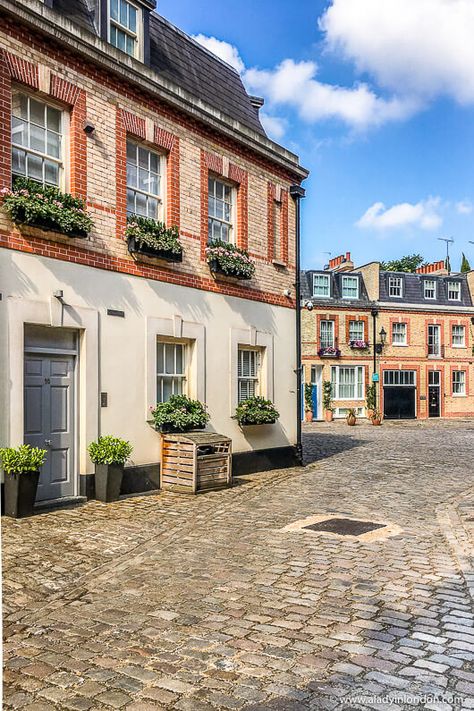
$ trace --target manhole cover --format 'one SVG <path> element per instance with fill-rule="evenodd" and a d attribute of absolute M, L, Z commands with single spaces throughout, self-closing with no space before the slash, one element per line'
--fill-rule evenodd
<path fill-rule="evenodd" d="M 341 535 L 360 536 L 367 533 L 381 528 L 385 528 L 385 524 L 357 520 L 344 518 L 330 518 L 305 526 L 303 528 L 315 531 L 323 531 Z"/>

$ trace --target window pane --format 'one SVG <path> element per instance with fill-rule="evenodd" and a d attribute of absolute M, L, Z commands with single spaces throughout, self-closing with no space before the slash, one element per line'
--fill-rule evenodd
<path fill-rule="evenodd" d="M 149 151 L 139 146 L 138 151 L 138 163 L 140 167 L 145 168 L 148 170 L 149 166 Z"/>
<path fill-rule="evenodd" d="M 181 374 L 179 373 L 183 373 L 183 346 L 179 344 L 175 346 L 176 352 L 176 373 Z"/>
<path fill-rule="evenodd" d="M 175 350 L 173 346 L 169 344 L 166 344 L 165 349 L 165 373 L 170 374 L 175 374 Z"/>
<path fill-rule="evenodd" d="M 136 187 L 137 175 L 137 170 L 136 165 L 127 162 L 127 185 L 131 187 Z"/>
<path fill-rule="evenodd" d="M 42 163 L 42 159 L 38 157 L 28 153 L 27 160 L 27 174 L 30 178 L 41 181 L 43 180 Z"/>
<path fill-rule="evenodd" d="M 120 0 L 120 5 L 119 10 L 120 14 L 119 19 L 120 23 L 125 26 L 128 26 L 128 21 L 127 15 L 128 3 L 124 0 Z"/>
<path fill-rule="evenodd" d="M 17 144 L 27 146 L 27 123 L 23 120 L 18 118 L 12 117 L 12 142 Z"/>
<path fill-rule="evenodd" d="M 160 185 L 160 179 L 158 174 L 154 173 L 150 173 L 149 176 L 148 192 L 149 192 L 154 195 L 159 195 Z"/>
<path fill-rule="evenodd" d="M 159 173 L 159 157 L 156 153 L 150 152 L 150 170 L 155 173 Z"/>
<path fill-rule="evenodd" d="M 45 160 L 44 163 L 44 172 L 45 170 L 44 178 L 46 183 L 54 185 L 59 185 L 59 168 L 58 164 L 51 161 Z"/>
<path fill-rule="evenodd" d="M 140 167 L 138 173 L 138 186 L 142 191 L 148 192 L 150 180 L 149 174 L 148 170 Z"/>
<path fill-rule="evenodd" d="M 31 98 L 30 99 L 30 121 L 43 127 L 45 126 L 45 105 Z"/>
<path fill-rule="evenodd" d="M 126 47 L 126 37 L 125 33 L 119 30 L 118 29 L 116 33 L 117 41 L 116 45 L 120 50 L 125 51 Z"/>
<path fill-rule="evenodd" d="M 25 175 L 26 165 L 26 153 L 13 147 L 12 154 L 12 173 L 19 175 Z"/>
<path fill-rule="evenodd" d="M 164 373 L 164 353 L 165 345 L 162 343 L 158 342 L 157 347 L 157 369 L 158 373 Z"/>
<path fill-rule="evenodd" d="M 167 378 L 164 378 L 162 382 L 162 392 L 163 402 L 167 402 L 173 393 L 172 384 L 172 380 Z"/>
<path fill-rule="evenodd" d="M 58 109 L 48 106 L 47 109 L 47 127 L 51 130 L 57 132 L 61 132 L 61 113 Z"/>
<path fill-rule="evenodd" d="M 131 141 L 127 141 L 127 162 L 136 163 L 137 155 L 136 157 L 137 152 L 137 148 L 136 144 L 132 143 Z"/>
<path fill-rule="evenodd" d="M 135 213 L 135 207 L 134 192 L 131 190 L 127 190 L 127 211 L 131 213 Z"/>
<path fill-rule="evenodd" d="M 157 220 L 158 218 L 158 209 L 159 205 L 158 201 L 153 198 L 147 198 L 147 216 L 153 219 Z"/>
<path fill-rule="evenodd" d="M 129 8 L 129 20 L 128 24 L 129 28 L 132 32 L 136 32 L 136 26 L 137 12 L 135 8 L 130 5 Z"/>
<path fill-rule="evenodd" d="M 136 193 L 136 198 L 135 205 L 136 213 L 142 216 L 147 216 L 147 201 L 145 196 L 140 193 Z"/>
<path fill-rule="evenodd" d="M 32 149 L 45 154 L 45 143 L 46 133 L 44 129 L 35 125 L 31 124 L 30 127 L 30 146 Z"/>
<path fill-rule="evenodd" d="M 118 6 L 119 5 L 118 0 L 111 0 L 110 5 L 110 12 L 112 19 L 118 20 L 119 17 Z"/>
<path fill-rule="evenodd" d="M 47 136 L 47 147 L 46 151 L 47 155 L 57 158 L 59 158 L 60 154 L 60 136 L 56 133 L 48 131 Z"/>

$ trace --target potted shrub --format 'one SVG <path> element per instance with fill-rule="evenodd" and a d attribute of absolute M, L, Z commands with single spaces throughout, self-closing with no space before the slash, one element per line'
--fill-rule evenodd
<path fill-rule="evenodd" d="M 83 238 L 87 236 L 93 225 L 92 219 L 86 209 L 85 201 L 68 193 L 61 192 L 58 188 L 51 186 L 46 186 L 33 180 L 25 178 L 15 178 L 12 189 L 5 188 L 1 191 L 3 196 L 3 208 L 15 223 L 33 226 L 46 230 L 59 232 L 67 236 Z"/>
<path fill-rule="evenodd" d="M 322 358 L 339 358 L 341 355 L 341 351 L 337 347 L 327 346 L 329 347 L 320 348 L 318 351 L 318 356 Z"/>
<path fill-rule="evenodd" d="M 364 341 L 366 340 L 361 340 L 357 339 L 355 340 L 351 340 L 349 343 L 350 348 L 354 350 L 367 350 L 369 346 L 368 342 Z"/>
<path fill-rule="evenodd" d="M 376 383 L 372 383 L 366 387 L 366 405 L 367 415 L 368 419 L 371 419 L 376 408 Z"/>
<path fill-rule="evenodd" d="M 332 405 L 332 385 L 330 381 L 325 380 L 323 383 L 323 404 L 325 420 L 328 422 L 332 422 L 333 420 L 334 411 Z"/>
<path fill-rule="evenodd" d="M 120 493 L 125 463 L 129 457 L 133 449 L 129 442 L 122 439 L 111 436 L 101 436 L 97 441 L 93 442 L 89 445 L 88 450 L 91 459 L 95 466 L 95 498 L 100 501 L 109 502 L 118 500 Z"/>
<path fill-rule="evenodd" d="M 312 409 L 313 405 L 312 400 L 312 384 L 306 382 L 304 391 L 305 399 L 305 419 L 308 423 L 313 421 L 313 414 Z"/>
<path fill-rule="evenodd" d="M 131 254 L 136 253 L 169 261 L 178 262 L 182 261 L 183 248 L 179 238 L 179 229 L 175 226 L 167 228 L 165 224 L 152 219 L 136 215 L 130 215 L 127 219 L 127 227 L 125 233 L 128 243 L 128 248 Z"/>
<path fill-rule="evenodd" d="M 209 418 L 205 405 L 197 400 L 193 400 L 184 395 L 172 395 L 168 401 L 159 404 L 152 410 L 151 415 L 156 429 L 163 433 L 184 432 L 196 429 L 204 429 Z"/>
<path fill-rule="evenodd" d="M 274 424 L 279 417 L 279 413 L 276 409 L 272 402 L 260 396 L 253 396 L 242 401 L 237 405 L 235 418 L 241 426 L 250 425 Z"/>
<path fill-rule="evenodd" d="M 219 240 L 211 240 L 206 249 L 206 258 L 212 273 L 232 277 L 239 279 L 251 279 L 255 272 L 255 266 L 249 256 L 247 251 L 240 248 L 233 244 Z"/>
<path fill-rule="evenodd" d="M 346 419 L 348 425 L 353 427 L 356 423 L 356 413 L 355 409 L 351 408 L 350 408 L 347 414 Z"/>
<path fill-rule="evenodd" d="M 41 468 L 46 458 L 47 450 L 37 448 L 24 444 L 19 447 L 0 448 L 0 459 L 4 472 L 5 515 L 16 518 L 20 518 L 33 515 L 34 506 Z"/>
<path fill-rule="evenodd" d="M 371 419 L 372 425 L 376 426 L 380 426 L 382 422 L 382 415 L 380 411 L 376 410 L 375 410 L 372 415 Z"/>

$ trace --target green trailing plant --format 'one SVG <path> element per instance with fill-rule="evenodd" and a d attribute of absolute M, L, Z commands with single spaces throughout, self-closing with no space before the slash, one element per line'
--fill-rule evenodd
<path fill-rule="evenodd" d="M 8 474 L 17 474 L 35 472 L 39 470 L 44 463 L 46 458 L 47 450 L 34 447 L 26 444 L 16 447 L 0 448 L 0 460 L 4 471 Z"/>
<path fill-rule="evenodd" d="M 325 380 L 323 383 L 323 406 L 326 411 L 332 411 L 332 385 L 331 381 Z"/>
<path fill-rule="evenodd" d="M 305 409 L 308 411 L 312 411 L 313 404 L 312 403 L 312 397 L 313 387 L 311 383 L 306 383 L 305 386 L 304 390 L 305 402 Z"/>
<path fill-rule="evenodd" d="M 15 223 L 36 226 L 43 229 L 61 232 L 66 235 L 85 237 L 93 227 L 93 221 L 86 209 L 85 201 L 68 193 L 61 192 L 58 188 L 51 186 L 46 186 L 33 180 L 25 178 L 15 178 L 12 189 L 4 188 L 1 192 L 3 199 L 3 208 Z"/>
<path fill-rule="evenodd" d="M 94 464 L 105 465 L 118 464 L 122 465 L 126 462 L 133 450 L 132 446 L 129 442 L 122 439 L 108 435 L 97 438 L 99 439 L 89 444 L 88 451 L 91 459 Z"/>
<path fill-rule="evenodd" d="M 253 396 L 242 401 L 237 405 L 235 418 L 240 425 L 272 424 L 280 417 L 279 413 L 272 402 L 260 396 Z"/>
<path fill-rule="evenodd" d="M 164 223 L 145 217 L 134 215 L 128 215 L 125 235 L 128 240 L 134 239 L 139 247 L 142 246 L 151 250 L 161 252 L 165 252 L 177 255 L 181 255 L 183 250 L 179 237 L 179 231 L 178 227 L 174 226 L 167 228 Z"/>
<path fill-rule="evenodd" d="M 214 240 L 208 243 L 206 250 L 206 256 L 208 264 L 213 268 L 218 270 L 229 276 L 234 276 L 247 279 L 251 278 L 255 272 L 255 265 L 250 258 L 247 251 L 242 249 L 231 243 L 225 242 L 221 240 Z"/>
<path fill-rule="evenodd" d="M 162 431 L 177 432 L 184 432 L 196 429 L 203 429 L 210 418 L 204 404 L 197 400 L 193 400 L 184 395 L 172 395 L 168 401 L 157 404 L 155 408 L 150 412 L 156 428 Z"/>
<path fill-rule="evenodd" d="M 368 410 L 375 410 L 376 406 L 376 384 L 372 383 L 366 387 L 366 406 Z"/>

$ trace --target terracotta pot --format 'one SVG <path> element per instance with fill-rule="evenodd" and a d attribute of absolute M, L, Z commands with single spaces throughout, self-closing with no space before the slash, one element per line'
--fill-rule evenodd
<path fill-rule="evenodd" d="M 308 422 L 312 422 L 313 420 L 313 415 L 312 411 L 308 410 L 305 413 L 305 421 Z"/>
<path fill-rule="evenodd" d="M 371 418 L 372 424 L 372 425 L 376 426 L 380 426 L 381 424 L 381 418 L 377 418 L 373 417 Z"/>
<path fill-rule="evenodd" d="M 347 416 L 347 424 L 350 426 L 354 426 L 356 423 L 356 417 L 352 415 L 348 415 L 350 416 Z"/>
<path fill-rule="evenodd" d="M 334 415 L 332 410 L 326 410 L 325 413 L 325 418 L 326 422 L 332 422 L 333 420 Z"/>

